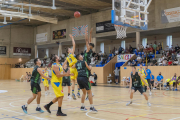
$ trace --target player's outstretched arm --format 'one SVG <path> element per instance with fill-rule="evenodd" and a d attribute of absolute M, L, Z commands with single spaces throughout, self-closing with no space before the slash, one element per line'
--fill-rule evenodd
<path fill-rule="evenodd" d="M 93 28 L 91 28 L 89 39 L 89 43 L 91 43 L 92 39 L 92 34 Z"/>
<path fill-rule="evenodd" d="M 68 64 L 67 63 L 67 59 L 66 59 L 62 66 L 63 66 L 64 69 L 64 65 Z"/>
<path fill-rule="evenodd" d="M 88 70 L 91 70 L 92 68 L 90 65 L 89 67 L 86 61 L 85 64 Z"/>
<path fill-rule="evenodd" d="M 87 36 L 88 31 L 86 27 L 85 32 L 85 37 L 86 45 L 87 49 L 86 52 L 89 52 L 90 48 L 89 46 L 88 35 Z"/>
<path fill-rule="evenodd" d="M 73 53 L 72 53 L 74 56 L 75 48 L 75 43 L 74 38 L 70 33 L 69 35 L 72 40 L 73 48 Z"/>
<path fill-rule="evenodd" d="M 52 79 L 44 75 L 41 69 L 42 68 L 38 68 L 37 70 L 41 76 L 47 79 L 51 80 Z"/>

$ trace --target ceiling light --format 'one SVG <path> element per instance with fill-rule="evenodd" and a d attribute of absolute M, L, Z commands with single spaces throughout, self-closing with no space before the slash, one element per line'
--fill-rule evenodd
<path fill-rule="evenodd" d="M 4 2 L 7 3 L 8 3 L 8 1 Z"/>

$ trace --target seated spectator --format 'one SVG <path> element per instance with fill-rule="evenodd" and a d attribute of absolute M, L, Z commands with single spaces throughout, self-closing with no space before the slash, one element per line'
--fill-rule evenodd
<path fill-rule="evenodd" d="M 159 50 L 162 50 L 162 46 L 160 41 L 158 45 Z"/>
<path fill-rule="evenodd" d="M 165 51 L 169 51 L 169 46 L 166 46 Z"/>
<path fill-rule="evenodd" d="M 126 85 L 127 85 L 126 88 L 129 88 L 130 81 L 130 77 L 127 77 L 125 81 Z"/>
<path fill-rule="evenodd" d="M 179 53 L 180 49 L 179 45 L 177 44 L 175 48 L 175 52 Z"/>
<path fill-rule="evenodd" d="M 150 46 L 149 50 L 148 48 L 148 53 L 153 54 L 153 50 L 154 50 L 152 46 Z"/>
<path fill-rule="evenodd" d="M 129 51 L 132 55 L 133 52 L 133 49 L 131 45 L 129 45 Z"/>
<path fill-rule="evenodd" d="M 118 55 L 118 51 L 116 47 L 115 54 L 116 55 Z"/>
<path fill-rule="evenodd" d="M 145 63 L 146 63 L 145 57 L 143 55 L 142 57 L 142 62 Z"/>
<path fill-rule="evenodd" d="M 147 59 L 148 64 L 150 62 L 150 58 L 147 54 L 145 59 Z"/>
<path fill-rule="evenodd" d="M 154 54 L 156 49 L 157 51 L 157 45 L 155 40 L 153 47 L 152 45 L 153 49 L 153 52 Z"/>
<path fill-rule="evenodd" d="M 173 85 L 172 91 L 173 90 L 174 92 L 174 86 L 175 88 L 176 80 L 179 78 L 176 76 L 176 72 L 173 77 L 169 80 L 167 80 L 167 89 L 165 90 L 169 90 L 169 86 L 172 85 Z M 177 86 L 175 90 L 177 91 Z"/>
<path fill-rule="evenodd" d="M 175 58 L 173 62 L 173 65 L 178 65 L 178 60 Z"/>
<path fill-rule="evenodd" d="M 171 53 L 175 54 L 176 53 L 174 48 L 173 50 L 172 48 Z"/>
<path fill-rule="evenodd" d="M 172 60 L 169 60 L 168 62 L 168 66 L 171 66 L 173 64 Z"/>
<path fill-rule="evenodd" d="M 134 59 L 131 64 L 131 66 L 136 66 L 136 61 Z"/>
<path fill-rule="evenodd" d="M 175 60 L 176 56 L 174 53 L 172 53 L 171 58 L 173 61 Z"/>
<path fill-rule="evenodd" d="M 150 47 L 148 43 L 147 42 L 146 48 L 149 48 Z"/>
<path fill-rule="evenodd" d="M 152 62 L 153 64 L 153 66 L 157 66 L 158 64 L 157 65 L 157 61 L 154 57 Z"/>
<path fill-rule="evenodd" d="M 120 45 L 119 47 L 119 54 L 122 54 L 123 49 L 124 50 Z"/>
<path fill-rule="evenodd" d="M 131 60 L 128 61 L 128 66 L 131 66 Z"/>
<path fill-rule="evenodd" d="M 94 51 L 92 55 L 94 58 L 96 54 Z"/>
<path fill-rule="evenodd" d="M 140 48 L 140 52 L 143 52 L 144 48 L 144 47 L 141 43 Z"/>
<path fill-rule="evenodd" d="M 138 55 L 137 60 L 139 62 L 143 61 L 141 60 L 143 59 L 139 56 L 141 55 Z"/>
<path fill-rule="evenodd" d="M 111 57 L 108 57 L 107 62 L 108 63 L 111 59 Z"/>
<path fill-rule="evenodd" d="M 163 66 L 167 66 L 167 59 L 165 58 L 162 62 L 162 64 Z"/>
<path fill-rule="evenodd" d="M 158 85 L 163 83 L 163 75 L 162 77 L 161 72 L 159 72 L 159 74 L 156 79 L 158 81 L 155 82 L 154 87 L 153 89 L 157 89 L 157 87 Z"/>

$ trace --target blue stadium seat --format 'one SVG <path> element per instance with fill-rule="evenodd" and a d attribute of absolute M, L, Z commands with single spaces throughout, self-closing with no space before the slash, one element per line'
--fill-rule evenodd
<path fill-rule="evenodd" d="M 138 55 L 142 55 L 141 51 L 140 53 L 139 51 Z"/>
<path fill-rule="evenodd" d="M 136 65 L 139 66 L 140 66 L 140 64 Z"/>
<path fill-rule="evenodd" d="M 144 55 L 144 52 L 142 52 L 142 55 Z"/>
<path fill-rule="evenodd" d="M 146 64 L 144 63 L 142 63 L 142 66 L 146 66 Z"/>

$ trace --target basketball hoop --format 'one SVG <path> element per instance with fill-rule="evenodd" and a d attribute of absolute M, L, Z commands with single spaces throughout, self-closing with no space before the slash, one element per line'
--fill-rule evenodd
<path fill-rule="evenodd" d="M 121 39 L 128 37 L 126 35 L 126 31 L 127 27 L 126 26 L 118 25 L 114 25 L 115 28 L 117 33 L 117 40 L 118 38 Z"/>

